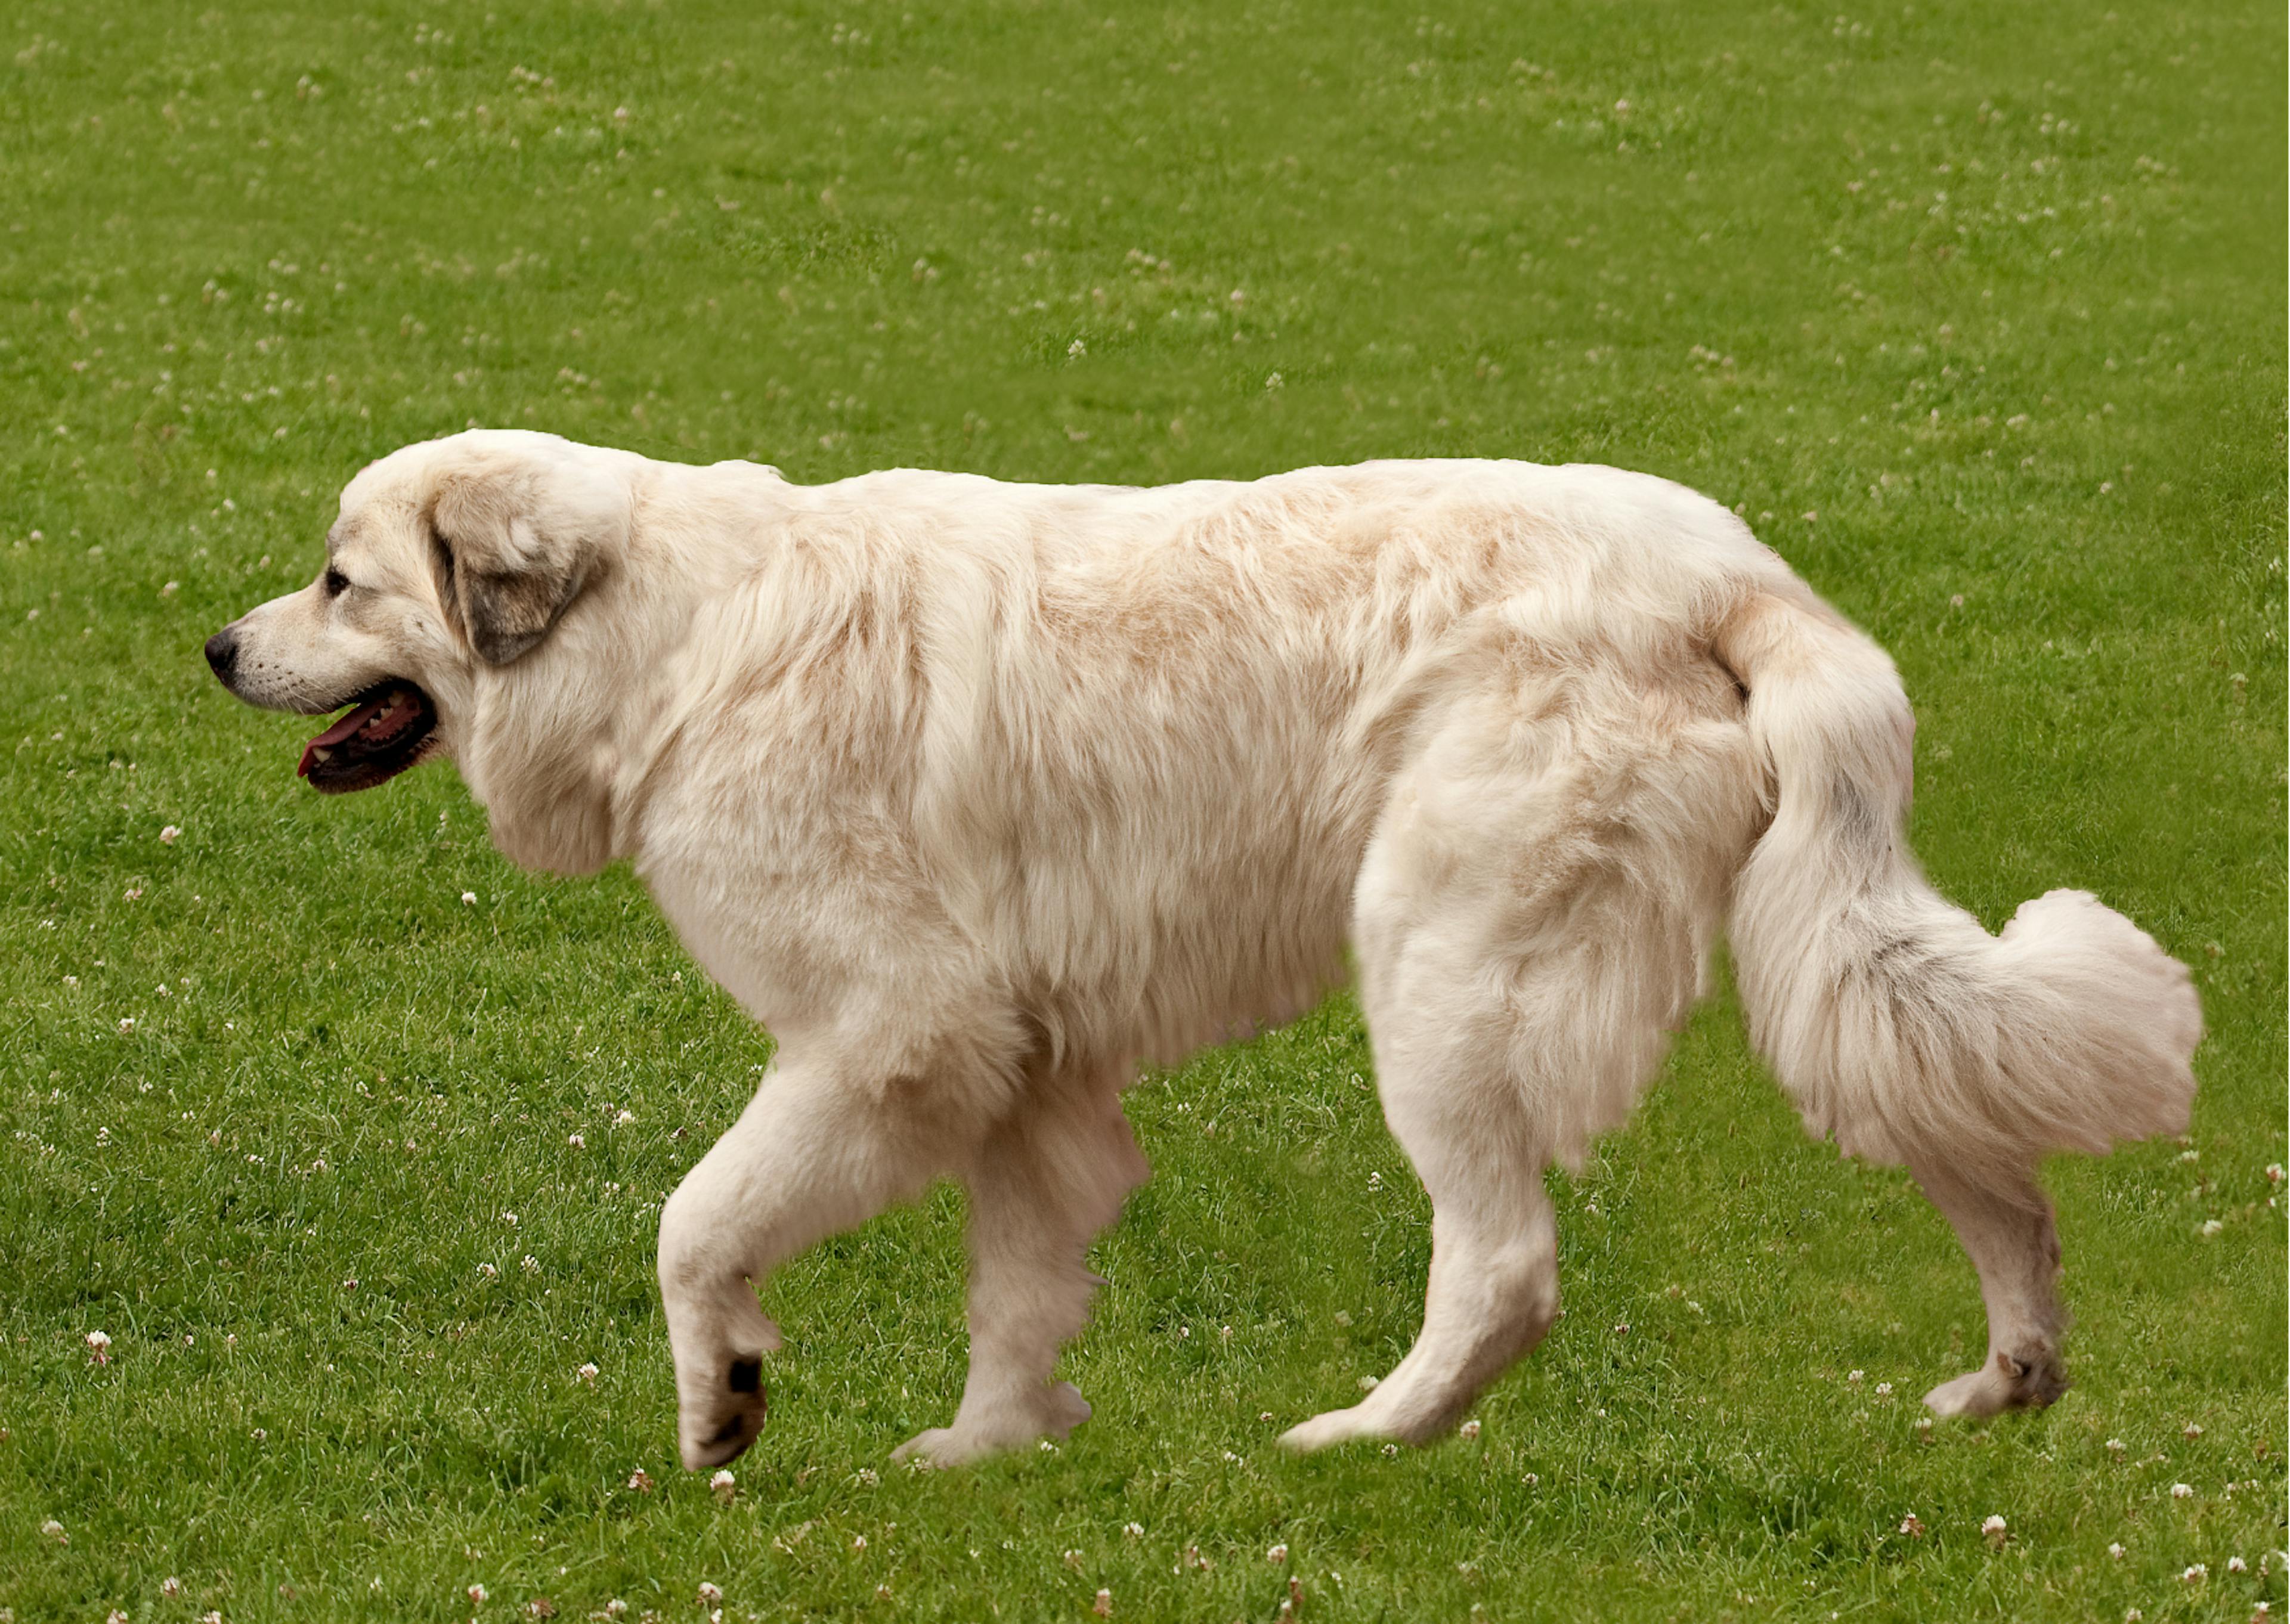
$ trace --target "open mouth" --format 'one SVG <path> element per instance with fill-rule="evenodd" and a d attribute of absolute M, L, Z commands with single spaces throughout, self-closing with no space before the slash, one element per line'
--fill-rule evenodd
<path fill-rule="evenodd" d="M 316 789 L 332 795 L 373 788 L 419 763 L 428 753 L 437 719 L 435 705 L 416 684 L 395 677 L 377 684 L 353 699 L 350 710 L 307 744 L 297 772 Z"/>

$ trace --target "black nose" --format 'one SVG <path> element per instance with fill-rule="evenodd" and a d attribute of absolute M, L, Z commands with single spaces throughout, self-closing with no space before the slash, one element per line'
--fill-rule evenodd
<path fill-rule="evenodd" d="M 234 673 L 238 650 L 235 627 L 227 627 L 207 639 L 204 644 L 205 658 L 218 677 L 228 685 Z"/>

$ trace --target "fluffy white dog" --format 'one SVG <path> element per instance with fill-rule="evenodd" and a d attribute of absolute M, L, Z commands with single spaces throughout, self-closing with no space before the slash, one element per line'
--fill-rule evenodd
<path fill-rule="evenodd" d="M 1053 1370 L 1096 1287 L 1085 1252 L 1147 1171 L 1119 1106 L 1133 1071 L 1309 1006 L 1355 956 L 1387 1119 L 1432 1196 L 1434 1250 L 1421 1337 L 1365 1400 L 1295 1427 L 1292 1445 L 1435 1436 L 1549 1327 L 1557 1304 L 1555 1223 L 1541 1173 L 1622 1119 L 1702 987 L 1713 937 L 1727 926 L 1753 1036 L 1817 1136 L 1912 1171 L 1977 1265 L 1989 1316 L 1989 1358 L 1927 1396 L 1943 1415 L 2046 1403 L 2064 1388 L 2054 1220 L 2034 1170 L 2043 1154 L 2182 1129 L 2202 1020 L 2187 972 L 2129 922 L 2080 892 L 2024 905 L 1998 938 L 1930 889 L 1903 843 L 1913 721 L 1892 664 L 1720 506 L 1666 481 L 1598 467 L 1405 460 L 1154 489 L 1038 486 L 903 470 L 804 488 L 749 463 L 680 466 L 526 433 L 471 432 L 395 452 L 348 485 L 321 577 L 217 633 L 206 653 L 234 694 L 306 715 L 354 708 L 309 743 L 301 770 L 317 789 L 364 789 L 434 754 L 453 758 L 511 859 L 568 873 L 630 860 L 692 953 L 778 1040 L 767 1080 L 663 1210 L 659 1259 L 688 1467 L 712 1467 L 748 1447 L 765 1414 L 762 1360 L 778 1340 L 754 1292 L 777 1264 L 949 1175 L 971 1195 L 970 1375 L 956 1416 L 902 1448 L 948 1463 L 1068 1431 L 1089 1407 Z"/>

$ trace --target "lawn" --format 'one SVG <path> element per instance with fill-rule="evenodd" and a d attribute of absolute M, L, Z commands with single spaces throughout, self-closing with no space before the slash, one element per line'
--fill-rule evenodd
<path fill-rule="evenodd" d="M 544 1612 L 700 1619 L 705 1581 L 728 1620 L 1306 1620 L 2240 1619 L 2285 1600 L 2285 1148 L 2284 18 L 2268 6 L 1497 4 L 1364 9 L 1268 0 L 1100 10 L 1061 4 L 99 5 L 15 0 L 0 45 L 0 1620 L 457 1620 Z M 1111 1287 L 1066 1365 L 1098 1412 L 1063 1447 L 945 1475 L 891 1468 L 887 1451 L 952 1412 L 963 1361 L 959 1195 L 946 1189 L 802 1260 L 768 1294 L 789 1333 L 768 1427 L 725 1501 L 675 1466 L 672 1378 L 651 1267 L 660 1201 L 746 1098 L 769 1044 L 690 964 L 629 875 L 558 882 L 509 868 L 449 767 L 332 801 L 293 778 L 305 724 L 233 703 L 197 657 L 207 631 L 316 571 L 337 490 L 369 458 L 468 424 L 532 427 L 676 459 L 759 458 L 806 482 L 908 463 L 1034 479 L 1144 482 L 1416 453 L 1605 460 L 1671 476 L 1727 502 L 1898 657 L 1921 717 L 1915 838 L 1937 882 L 1993 925 L 2054 884 L 2096 890 L 2194 965 L 2210 1020 L 2192 1133 L 2055 1167 L 2077 1386 L 2046 1413 L 1919 1428 L 1917 1395 L 1979 1358 L 1984 1323 L 1971 1266 L 1907 1180 L 1812 1143 L 1745 1045 L 1730 995 L 1701 1011 L 1637 1116 L 1559 1195 L 1566 1318 L 1481 1404 L 1475 1437 L 1288 1460 L 1272 1438 L 1389 1367 L 1413 1334 L 1429 1245 L 1426 1202 L 1381 1123 L 1357 1009 L 1342 995 L 1295 1026 L 1143 1080 L 1129 1099 L 1155 1176 L 1096 1253 Z"/>

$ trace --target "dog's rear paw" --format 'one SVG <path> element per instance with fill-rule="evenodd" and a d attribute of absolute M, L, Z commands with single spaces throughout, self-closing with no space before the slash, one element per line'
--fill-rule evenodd
<path fill-rule="evenodd" d="M 1966 1417 L 1977 1419 L 2015 1409 L 2045 1407 L 2055 1400 L 2070 1384 L 2055 1353 L 2038 1352 L 2022 1359 L 1999 1350 L 1981 1368 L 1938 1386 L 1926 1394 L 1923 1402 L 1934 1414 L 1945 1418 Z"/>

